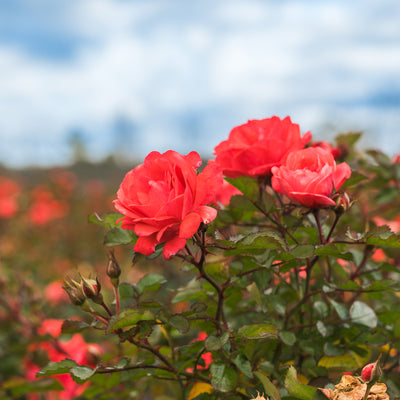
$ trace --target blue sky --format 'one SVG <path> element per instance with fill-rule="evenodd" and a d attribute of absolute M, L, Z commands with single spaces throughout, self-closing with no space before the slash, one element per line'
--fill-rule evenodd
<path fill-rule="evenodd" d="M 228 136 L 230 129 L 250 119 L 290 115 L 303 132 L 310 130 L 316 140 L 332 139 L 337 132 L 345 130 L 364 130 L 363 145 L 379 147 L 390 154 L 400 153 L 400 2 L 396 0 L 295 0 L 56 0 L 1 0 L 0 6 L 0 162 L 12 166 L 64 164 L 71 159 L 70 138 L 76 131 L 85 140 L 90 158 L 97 160 L 116 150 L 126 159 L 137 161 L 153 150 L 165 151 L 170 148 L 185 153 L 194 149 L 205 156 L 211 155 L 214 147 Z"/>

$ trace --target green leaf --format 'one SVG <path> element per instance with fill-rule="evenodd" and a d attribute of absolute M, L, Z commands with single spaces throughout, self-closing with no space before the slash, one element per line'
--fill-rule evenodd
<path fill-rule="evenodd" d="M 337 144 L 346 144 L 350 146 L 353 146 L 361 137 L 362 133 L 358 132 L 350 132 L 346 133 L 340 134 L 335 139 Z"/>
<path fill-rule="evenodd" d="M 329 314 L 329 309 L 328 305 L 325 302 L 318 300 L 313 303 L 313 307 L 318 314 L 321 318 L 327 318 Z"/>
<path fill-rule="evenodd" d="M 229 338 L 229 332 L 225 332 L 221 337 L 219 337 L 212 335 L 208 336 L 206 340 L 205 341 L 205 347 L 207 351 L 216 351 L 220 349 L 228 342 Z"/>
<path fill-rule="evenodd" d="M 250 362 L 245 355 L 241 354 L 238 354 L 238 355 L 234 357 L 232 361 L 243 374 L 249 378 L 252 378 L 253 376 L 251 364 Z"/>
<path fill-rule="evenodd" d="M 333 299 L 329 299 L 329 301 L 334 308 L 340 318 L 340 319 L 344 321 L 349 319 L 349 313 L 347 309 L 343 305 L 338 303 L 334 300 Z"/>
<path fill-rule="evenodd" d="M 173 315 L 168 319 L 168 323 L 176 329 L 181 333 L 184 334 L 188 332 L 190 328 L 190 323 L 189 319 L 188 319 L 182 315 L 178 314 L 174 315 Z"/>
<path fill-rule="evenodd" d="M 109 247 L 120 245 L 124 245 L 133 243 L 135 242 L 137 238 L 134 234 L 133 231 L 126 230 L 119 227 L 114 227 L 107 233 L 104 240 L 104 244 Z"/>
<path fill-rule="evenodd" d="M 122 214 L 116 213 L 112 213 L 106 214 L 102 216 L 96 213 L 92 213 L 94 214 L 89 215 L 88 220 L 89 223 L 93 223 L 101 226 L 107 229 L 110 229 L 116 226 L 118 220 L 122 218 L 123 216 Z"/>
<path fill-rule="evenodd" d="M 351 354 L 347 353 L 346 354 L 339 356 L 334 357 L 324 356 L 318 361 L 318 366 L 323 367 L 329 369 L 334 369 L 342 371 L 351 371 L 360 368 L 355 358 Z"/>
<path fill-rule="evenodd" d="M 338 246 L 332 243 L 327 244 L 316 248 L 314 254 L 316 256 L 325 256 L 344 259 L 345 260 L 352 260 L 353 257 L 351 253 L 350 253 L 345 249 L 341 251 Z"/>
<path fill-rule="evenodd" d="M 272 397 L 273 400 L 281 400 L 280 394 L 278 389 L 276 387 L 263 372 L 259 371 L 257 371 L 253 374 L 259 379 L 263 386 L 265 390 L 265 394 L 266 394 L 271 397 Z"/>
<path fill-rule="evenodd" d="M 289 346 L 293 346 L 296 341 L 296 337 L 294 333 L 293 332 L 285 331 L 281 331 L 280 333 L 279 331 L 279 336 L 284 343 Z"/>
<path fill-rule="evenodd" d="M 251 297 L 256 303 L 257 305 L 262 306 L 262 297 L 257 285 L 255 282 L 252 282 L 251 284 L 246 287 L 247 291 L 250 293 Z"/>
<path fill-rule="evenodd" d="M 302 384 L 297 380 L 297 374 L 295 369 L 292 365 L 288 371 L 285 378 L 285 387 L 291 395 L 299 399 L 304 400 L 327 400 L 327 397 L 317 388 L 310 386 Z"/>
<path fill-rule="evenodd" d="M 92 377 L 95 374 L 96 370 L 89 367 L 90 366 L 83 365 L 79 365 L 75 367 L 73 367 L 70 371 L 70 372 L 74 381 L 80 384 L 82 384 Z"/>
<path fill-rule="evenodd" d="M 372 245 L 381 247 L 400 248 L 400 235 L 393 234 L 384 239 L 380 237 L 371 237 L 367 238 L 366 243 Z"/>
<path fill-rule="evenodd" d="M 70 320 L 65 320 L 62 325 L 62 333 L 65 334 L 76 333 L 81 331 L 84 329 L 89 327 L 90 325 L 82 321 Z"/>
<path fill-rule="evenodd" d="M 290 250 L 290 253 L 293 257 L 298 258 L 309 258 L 313 257 L 314 253 L 314 246 L 312 245 L 307 244 L 305 245 L 298 245 Z"/>
<path fill-rule="evenodd" d="M 257 182 L 255 179 L 245 176 L 237 178 L 234 179 L 230 178 L 225 178 L 225 180 L 229 182 L 232 185 L 241 191 L 244 195 L 253 200 L 257 200 L 259 191 L 259 187 Z"/>
<path fill-rule="evenodd" d="M 368 177 L 360 173 L 353 171 L 350 178 L 346 180 L 340 189 L 342 191 L 347 188 L 350 187 L 354 186 L 359 183 L 361 182 L 369 179 Z"/>
<path fill-rule="evenodd" d="M 162 284 L 167 282 L 165 278 L 162 275 L 154 273 L 150 273 L 141 278 L 139 282 L 137 283 L 136 288 L 139 294 L 143 293 L 146 288 L 146 290 L 150 290 L 156 288 L 157 288 Z"/>
<path fill-rule="evenodd" d="M 278 329 L 274 325 L 268 324 L 255 324 L 253 325 L 246 325 L 240 328 L 237 332 L 238 336 L 246 339 L 253 340 L 264 339 L 270 337 L 277 337 Z"/>
<path fill-rule="evenodd" d="M 352 305 L 350 309 L 350 316 L 352 321 L 371 328 L 377 327 L 378 319 L 373 309 L 366 304 L 360 301 L 355 301 Z"/>
<path fill-rule="evenodd" d="M 109 324 L 107 329 L 107 333 L 110 333 L 118 329 L 129 327 L 136 325 L 139 321 L 149 321 L 154 320 L 154 314 L 147 310 L 143 311 L 132 309 L 128 309 L 115 316 L 110 319 Z"/>
<path fill-rule="evenodd" d="M 66 359 L 59 362 L 51 362 L 49 363 L 39 371 L 37 372 L 37 376 L 48 376 L 69 373 L 72 367 L 78 366 L 76 362 L 70 359 Z"/>
<path fill-rule="evenodd" d="M 235 370 L 230 366 L 228 366 L 221 362 L 213 362 L 210 367 L 211 377 L 211 383 L 214 388 L 222 392 L 227 392 L 232 390 L 236 387 L 237 381 L 237 374 Z"/>
<path fill-rule="evenodd" d="M 287 245 L 283 239 L 275 232 L 269 231 L 264 232 L 254 233 L 249 234 L 241 240 L 237 242 L 235 248 L 225 251 L 225 255 L 234 255 L 238 254 L 242 255 L 247 254 L 260 254 L 264 253 L 266 249 L 276 249 L 285 250 L 287 249 Z"/>

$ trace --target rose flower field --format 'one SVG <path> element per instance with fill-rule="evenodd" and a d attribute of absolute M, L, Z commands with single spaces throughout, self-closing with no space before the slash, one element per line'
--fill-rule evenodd
<path fill-rule="evenodd" d="M 0 169 L 0 399 L 88 399 L 203 400 L 221 399 L 386 400 L 400 397 L 400 155 L 391 158 L 377 149 L 362 150 L 357 146 L 361 133 L 339 133 L 332 143 L 322 142 L 290 119 L 275 116 L 235 126 L 222 142 L 214 144 L 213 159 L 205 160 L 194 150 L 184 155 L 172 150 L 162 153 L 155 151 L 123 171 L 112 164 L 93 165 L 83 175 L 73 166 L 23 174 Z"/>

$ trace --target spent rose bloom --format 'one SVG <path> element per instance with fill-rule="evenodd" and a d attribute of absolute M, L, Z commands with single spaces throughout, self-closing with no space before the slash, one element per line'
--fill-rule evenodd
<path fill-rule="evenodd" d="M 199 175 L 196 170 L 201 164 L 200 156 L 194 151 L 185 156 L 171 150 L 161 154 L 157 152 L 151 152 L 145 159 L 143 163 L 127 173 L 117 193 L 117 198 L 114 202 L 115 208 L 124 215 L 122 219 L 122 228 L 133 230 L 139 237 L 134 247 L 134 251 L 147 255 L 152 254 L 155 250 L 155 246 L 160 243 L 165 243 L 163 250 L 164 258 L 169 259 L 185 246 L 186 240 L 194 235 L 202 222 L 208 223 L 215 219 L 218 210 L 208 205 L 216 203 L 216 196 L 223 179 L 221 171 L 215 163 L 208 164 Z"/>
<path fill-rule="evenodd" d="M 232 178 L 243 176 L 270 176 L 272 166 L 279 166 L 284 163 L 288 154 L 295 150 L 302 149 L 312 137 L 309 131 L 301 138 L 299 125 L 292 123 L 290 117 L 281 118 L 274 116 L 270 118 L 259 120 L 251 120 L 240 126 L 235 127 L 230 133 L 228 139 L 222 142 L 215 147 L 216 162 L 220 165 L 225 176 Z"/>
<path fill-rule="evenodd" d="M 347 178 L 351 176 L 351 169 L 347 163 L 343 163 L 336 165 L 334 158 L 330 152 L 319 147 L 311 147 L 290 153 L 287 158 L 286 163 L 280 167 L 273 167 L 272 170 L 273 177 L 271 183 L 274 190 L 285 195 L 295 203 L 306 207 L 313 208 L 328 206 L 334 206 L 335 202 L 331 197 L 335 190 L 339 189 Z"/>

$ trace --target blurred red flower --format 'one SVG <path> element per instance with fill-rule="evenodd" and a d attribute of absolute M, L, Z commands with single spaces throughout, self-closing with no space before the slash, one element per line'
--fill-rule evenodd
<path fill-rule="evenodd" d="M 18 205 L 17 200 L 20 193 L 20 188 L 18 184 L 12 180 L 8 178 L 4 177 L 0 177 L 0 218 L 8 219 L 13 217 L 18 210 Z"/>
<path fill-rule="evenodd" d="M 68 204 L 66 202 L 55 199 L 53 194 L 48 190 L 42 187 L 38 187 L 32 192 L 33 198 L 33 202 L 30 207 L 28 211 L 29 218 L 32 223 L 39 226 L 47 224 L 49 221 L 65 217 L 68 214 L 69 208 Z"/>
<path fill-rule="evenodd" d="M 65 341 L 59 338 L 63 321 L 59 320 L 49 319 L 44 321 L 38 331 L 41 336 L 49 335 L 54 338 L 47 341 L 32 344 L 29 348 L 29 356 L 37 352 L 45 352 L 50 362 L 57 362 L 66 359 L 74 360 L 77 364 L 82 365 L 95 366 L 94 360 L 102 354 L 102 350 L 100 346 L 96 344 L 86 343 L 80 334 L 74 334 L 69 340 Z M 65 390 L 47 392 L 45 397 L 41 397 L 33 393 L 28 395 L 29 400 L 38 400 L 44 398 L 47 400 L 58 400 L 56 399 L 68 400 L 73 399 L 82 394 L 89 383 L 81 384 L 76 383 L 69 374 L 54 375 L 54 378 L 60 382 Z M 30 381 L 37 379 L 36 375 L 40 368 L 33 360 L 27 357 L 25 361 L 26 379 Z"/>

